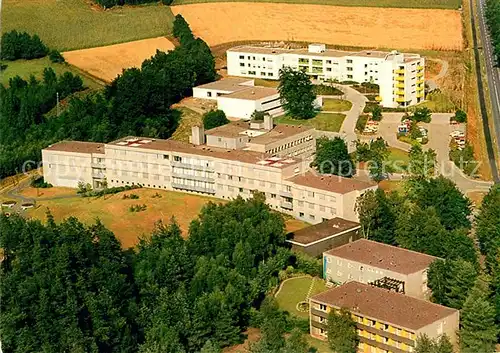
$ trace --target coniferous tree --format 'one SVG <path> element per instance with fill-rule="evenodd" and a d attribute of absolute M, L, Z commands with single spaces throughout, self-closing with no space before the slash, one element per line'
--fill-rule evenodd
<path fill-rule="evenodd" d="M 466 353 L 489 352 L 494 352 L 497 340 L 498 328 L 495 324 L 495 308 L 488 299 L 488 295 L 485 283 L 480 278 L 469 293 L 461 313 L 460 342 L 461 352 Z"/>

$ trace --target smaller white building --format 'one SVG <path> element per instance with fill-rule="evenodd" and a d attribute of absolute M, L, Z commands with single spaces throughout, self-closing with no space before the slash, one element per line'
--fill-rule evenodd
<path fill-rule="evenodd" d="M 272 116 L 277 116 L 283 114 L 281 99 L 278 90 L 274 88 L 255 86 L 253 79 L 229 78 L 198 86 L 193 88 L 193 97 L 203 99 L 216 100 L 218 109 L 223 111 L 229 117 L 249 120 L 255 111 L 265 112 Z"/>

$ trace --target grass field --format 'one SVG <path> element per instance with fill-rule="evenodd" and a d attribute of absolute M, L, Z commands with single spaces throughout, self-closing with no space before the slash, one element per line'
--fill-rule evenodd
<path fill-rule="evenodd" d="M 312 126 L 318 130 L 325 131 L 339 132 L 343 122 L 345 118 L 345 114 L 333 113 L 318 113 L 314 118 L 310 119 L 294 119 L 290 117 L 286 116 L 275 118 L 275 122 L 283 124 L 298 125 Z"/>
<path fill-rule="evenodd" d="M 166 52 L 174 48 L 174 44 L 164 37 L 159 37 L 106 46 L 65 52 L 63 54 L 67 62 L 96 77 L 107 82 L 111 82 L 117 76 L 122 73 L 123 69 L 134 67 L 140 68 L 143 61 L 152 57 L 158 50 Z"/>
<path fill-rule="evenodd" d="M 455 104 L 450 100 L 449 96 L 441 92 L 432 92 L 426 95 L 426 101 L 415 107 L 425 107 L 429 108 L 432 112 L 449 113 L 454 112 L 456 108 Z"/>
<path fill-rule="evenodd" d="M 255 86 L 259 86 L 268 87 L 277 88 L 279 84 L 279 81 L 277 80 L 269 80 L 257 78 L 254 79 Z"/>
<path fill-rule="evenodd" d="M 181 112 L 181 119 L 179 125 L 174 133 L 171 138 L 178 141 L 189 142 L 189 138 L 191 135 L 191 127 L 202 124 L 202 116 L 198 113 L 193 110 L 186 107 L 178 107 L 177 110 Z"/>
<path fill-rule="evenodd" d="M 402 150 L 397 148 L 391 147 L 388 148 L 388 149 L 390 153 L 388 160 L 389 162 L 396 163 L 400 166 L 405 167 L 409 164 L 409 159 L 408 152 Z"/>
<path fill-rule="evenodd" d="M 407 8 L 425 8 L 448 9 L 458 9 L 461 4 L 461 0 L 421 0 L 417 1 L 413 0 L 272 0 L 271 2 L 281 3 L 304 4 L 315 4 L 340 6 L 363 7 L 384 7 Z M 245 0 L 174 0 L 172 5 L 214 2 L 239 2 Z M 254 2 L 269 2 L 269 0 L 254 0 Z"/>
<path fill-rule="evenodd" d="M 463 46 L 461 13 L 455 10 L 386 8 L 352 7 L 300 4 L 233 2 L 220 3 L 202 3 L 172 6 L 174 14 L 182 14 L 189 24 L 195 35 L 199 36 L 212 46 L 228 42 L 249 41 L 278 41 L 317 42 L 345 46 L 352 46 L 376 48 L 411 49 L 462 50 Z"/>
<path fill-rule="evenodd" d="M 85 223 L 91 223 L 99 218 L 116 236 L 125 248 L 131 247 L 137 244 L 139 237 L 150 234 L 158 220 L 167 223 L 174 217 L 186 235 L 191 220 L 195 219 L 204 205 L 209 201 L 218 202 L 224 201 L 202 196 L 170 191 L 147 189 L 138 189 L 113 195 L 109 195 L 105 198 L 82 198 L 76 195 L 76 189 L 60 188 L 40 189 L 38 193 L 35 188 L 28 188 L 21 192 L 23 196 L 37 200 L 36 208 L 28 211 L 28 216 L 42 220 L 46 220 L 46 213 L 49 209 L 57 222 L 72 216 L 76 217 Z M 308 223 L 292 220 L 286 222 L 288 232 L 304 227 Z M 128 211 L 131 205 L 147 205 L 146 211 L 136 213 Z M 138 195 L 140 199 L 123 199 L 123 195 L 132 194 Z M 66 197 L 52 200 L 42 200 L 51 197 Z M 7 199 L 0 196 L 0 201 Z M 153 197 L 158 194 L 162 197 Z"/>
<path fill-rule="evenodd" d="M 324 98 L 323 101 L 322 111 L 330 111 L 339 112 L 348 111 L 352 108 L 352 103 L 350 101 L 338 99 L 330 98 Z"/>
<path fill-rule="evenodd" d="M 297 310 L 297 304 L 302 301 L 306 300 L 312 283 L 312 285 L 312 289 L 310 295 L 311 296 L 324 291 L 327 289 L 322 279 L 314 278 L 314 283 L 313 282 L 313 278 L 309 277 L 301 277 L 299 278 L 293 278 L 284 282 L 281 289 L 276 297 L 277 302 L 281 309 L 288 311 L 289 313 L 300 317 L 306 318 L 309 316 L 308 312 L 301 312 Z"/>
<path fill-rule="evenodd" d="M 7 32 L 14 29 L 38 34 L 43 41 L 50 47 L 63 51 L 108 45 L 142 39 L 162 36 L 170 34 L 174 17 L 169 7 L 156 4 L 132 7 L 118 7 L 106 10 L 93 6 L 87 0 L 4 0 L 1 13 L 2 32 Z"/>
<path fill-rule="evenodd" d="M 38 79 L 42 79 L 43 70 L 47 67 L 53 68 L 57 75 L 60 75 L 67 71 L 69 71 L 82 77 L 85 86 L 94 89 L 98 89 L 103 87 L 100 83 L 93 79 L 77 68 L 67 64 L 52 63 L 47 56 L 43 58 L 30 60 L 25 60 L 7 61 L 1 63 L 7 65 L 7 69 L 0 73 L 0 83 L 7 86 L 10 78 L 18 75 L 24 79 L 28 79 L 32 74 Z"/>

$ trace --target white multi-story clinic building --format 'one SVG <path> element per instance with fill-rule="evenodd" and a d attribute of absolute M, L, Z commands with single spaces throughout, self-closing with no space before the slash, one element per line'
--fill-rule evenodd
<path fill-rule="evenodd" d="M 315 151 L 314 129 L 299 126 L 273 125 L 270 117 L 261 123 L 234 122 L 205 132 L 202 127 L 193 127 L 191 143 L 169 140 L 129 137 L 106 144 L 85 142 L 65 141 L 50 146 L 42 151 L 44 179 L 55 186 L 76 187 L 79 182 L 87 183 L 96 188 L 103 187 L 105 180 L 110 187 L 130 185 L 140 185 L 144 187 L 202 194 L 223 199 L 230 199 L 240 196 L 247 198 L 256 190 L 265 193 L 267 203 L 274 209 L 311 223 L 317 223 L 336 217 L 354 221 L 358 218 L 354 208 L 357 197 L 367 190 L 376 189 L 376 185 L 352 179 L 317 174 L 309 168 L 309 158 Z"/>
<path fill-rule="evenodd" d="M 379 94 L 381 105 L 385 107 L 405 107 L 419 103 L 424 100 L 424 58 L 417 54 L 400 53 L 396 51 L 387 52 L 368 50 L 353 52 L 326 49 L 325 44 L 310 44 L 308 49 L 289 49 L 265 47 L 243 46 L 234 47 L 227 51 L 227 70 L 229 75 L 253 78 L 258 78 L 275 80 L 279 79 L 279 70 L 286 67 L 304 71 L 313 78 L 322 81 L 329 80 L 367 82 L 378 84 L 380 88 Z"/>

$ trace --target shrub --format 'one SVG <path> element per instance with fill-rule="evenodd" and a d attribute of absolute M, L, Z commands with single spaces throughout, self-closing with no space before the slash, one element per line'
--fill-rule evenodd
<path fill-rule="evenodd" d="M 129 185 L 117 187 L 108 188 L 96 191 L 97 190 L 92 190 L 90 184 L 87 184 L 90 189 L 86 191 L 82 192 L 80 190 L 80 183 L 79 185 L 79 189 L 78 193 L 83 195 L 81 196 L 86 197 L 100 197 L 106 195 L 112 194 L 116 194 L 124 191 L 128 191 L 140 188 L 142 187 L 139 185 Z"/>
<path fill-rule="evenodd" d="M 416 122 L 421 122 L 430 123 L 431 121 L 431 113 L 432 113 L 430 109 L 426 107 L 422 107 L 420 108 L 416 108 L 411 117 L 410 115 L 410 118 Z"/>
<path fill-rule="evenodd" d="M 470 176 L 472 176 L 476 170 L 476 167 L 479 161 L 475 161 L 473 147 L 469 144 L 467 142 L 462 150 L 458 149 L 458 146 L 453 140 L 450 144 L 450 149 L 449 156 L 450 160 L 454 162 L 455 165 L 459 168 L 465 173 Z"/>
<path fill-rule="evenodd" d="M 139 199 L 139 196 L 137 194 L 133 194 L 127 195 L 128 194 L 124 195 L 123 195 L 122 199 Z"/>
<path fill-rule="evenodd" d="M 64 63 L 65 61 L 64 57 L 62 55 L 59 51 L 55 50 L 51 50 L 49 53 L 49 59 L 54 63 Z"/>
<path fill-rule="evenodd" d="M 374 102 L 368 101 L 370 102 L 367 102 L 363 111 L 365 113 L 371 113 L 375 107 L 380 107 L 379 103 L 375 102 Z"/>
<path fill-rule="evenodd" d="M 147 208 L 148 207 L 144 204 L 142 205 L 136 204 L 138 205 L 133 205 L 129 207 L 129 212 L 141 212 L 146 210 Z"/>
<path fill-rule="evenodd" d="M 25 32 L 18 32 L 14 30 L 13 31 L 2 34 L 0 54 L 0 58 L 4 60 L 31 59 L 43 57 L 47 55 L 48 49 L 36 34 L 32 36 Z"/>
<path fill-rule="evenodd" d="M 39 176 L 33 178 L 30 185 L 35 188 L 52 188 L 53 186 L 52 184 L 45 182 L 43 176 Z"/>
<path fill-rule="evenodd" d="M 85 197 L 88 194 L 92 192 L 92 187 L 89 183 L 79 182 L 77 187 L 78 189 L 77 193 L 80 194 Z"/>
<path fill-rule="evenodd" d="M 322 84 L 320 85 L 314 85 L 313 88 L 313 92 L 317 95 L 343 95 L 344 93 L 340 90 L 338 88 L 327 85 Z"/>
<path fill-rule="evenodd" d="M 321 259 L 315 258 L 304 253 L 298 252 L 294 252 L 291 259 L 292 265 L 296 271 L 313 276 L 318 277 L 322 277 L 323 272 L 322 261 Z"/>
<path fill-rule="evenodd" d="M 217 110 L 213 111 L 210 111 L 204 114 L 203 117 L 203 124 L 205 129 L 209 130 L 219 126 L 225 125 L 230 122 L 229 121 L 226 117 L 225 113 L 221 110 Z"/>
<path fill-rule="evenodd" d="M 368 119 L 368 115 L 360 115 L 356 123 L 356 130 L 360 132 L 363 132 L 366 126 Z"/>
<path fill-rule="evenodd" d="M 5 71 L 7 69 L 8 65 L 6 64 L 0 64 L 0 72 L 3 71 Z"/>
<path fill-rule="evenodd" d="M 382 113 L 382 108 L 378 105 L 373 107 L 371 112 L 372 114 L 372 120 L 377 121 L 381 121 L 383 116 Z"/>
<path fill-rule="evenodd" d="M 453 118 L 456 121 L 460 123 L 465 123 L 467 120 L 467 116 L 466 112 L 460 109 L 457 109 Z"/>

